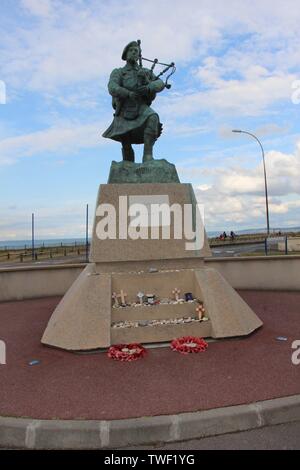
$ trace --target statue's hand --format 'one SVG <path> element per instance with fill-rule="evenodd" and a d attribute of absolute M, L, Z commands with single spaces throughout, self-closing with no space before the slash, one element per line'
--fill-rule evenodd
<path fill-rule="evenodd" d="M 137 89 L 137 91 L 138 95 L 143 96 L 147 96 L 149 94 L 150 90 L 149 86 L 147 85 L 143 86 L 142 86 Z"/>

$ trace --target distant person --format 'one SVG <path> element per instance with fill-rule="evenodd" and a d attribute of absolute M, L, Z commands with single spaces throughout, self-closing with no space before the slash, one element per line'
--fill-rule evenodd
<path fill-rule="evenodd" d="M 227 237 L 227 235 L 225 231 L 224 230 L 223 235 L 224 241 Z"/>
<path fill-rule="evenodd" d="M 234 240 L 236 236 L 234 232 L 232 230 L 230 233 L 230 237 L 231 241 L 235 241 Z"/>

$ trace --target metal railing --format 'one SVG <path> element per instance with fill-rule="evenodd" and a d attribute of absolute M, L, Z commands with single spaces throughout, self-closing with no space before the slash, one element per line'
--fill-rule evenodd
<path fill-rule="evenodd" d="M 88 261 L 90 242 L 88 241 L 85 243 L 80 243 L 76 242 L 56 245 L 51 246 L 43 244 L 39 246 L 35 246 L 34 251 L 30 246 L 25 244 L 23 247 L 0 247 L 0 263 L 7 262 L 23 262 L 33 260 L 32 261 L 58 259 L 72 256 L 73 257 L 83 257 L 85 261 Z"/>

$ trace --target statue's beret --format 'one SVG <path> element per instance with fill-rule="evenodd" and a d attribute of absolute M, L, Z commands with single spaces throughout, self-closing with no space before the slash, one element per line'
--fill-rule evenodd
<path fill-rule="evenodd" d="M 126 45 L 123 51 L 122 56 L 122 60 L 126 60 L 127 50 L 128 52 L 129 47 L 134 46 L 138 47 L 138 43 L 136 41 L 132 41 Z"/>

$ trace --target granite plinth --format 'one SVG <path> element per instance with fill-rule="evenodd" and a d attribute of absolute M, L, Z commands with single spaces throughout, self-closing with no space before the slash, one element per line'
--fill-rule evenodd
<path fill-rule="evenodd" d="M 141 185 L 125 184 L 108 184 L 100 186 L 96 204 L 96 208 L 103 207 L 107 204 L 114 208 L 116 219 L 116 239 L 111 238 L 101 239 L 97 236 L 98 224 L 105 218 L 96 209 L 90 255 L 90 261 L 95 263 L 164 260 L 200 258 L 211 256 L 211 252 L 203 225 L 199 227 L 198 233 L 203 236 L 203 245 L 198 249 L 187 249 L 187 241 L 184 237 L 184 229 L 182 233 L 182 238 L 176 238 L 175 221 L 175 215 L 170 219 L 169 230 L 170 236 L 164 239 L 162 235 L 163 221 L 158 228 L 160 232 L 158 239 L 152 236 L 151 227 L 145 228 L 139 238 L 135 239 L 128 234 L 130 225 L 129 209 L 132 204 L 140 203 L 146 205 L 153 200 L 160 205 L 165 203 L 171 208 L 177 206 L 182 214 L 182 224 L 187 205 L 192 208 L 194 220 L 197 212 L 199 214 L 193 189 L 190 184 L 170 183 L 166 184 L 154 183 Z M 120 223 L 124 229 L 126 233 L 120 233 Z M 151 207 L 147 206 L 149 213 Z"/>

